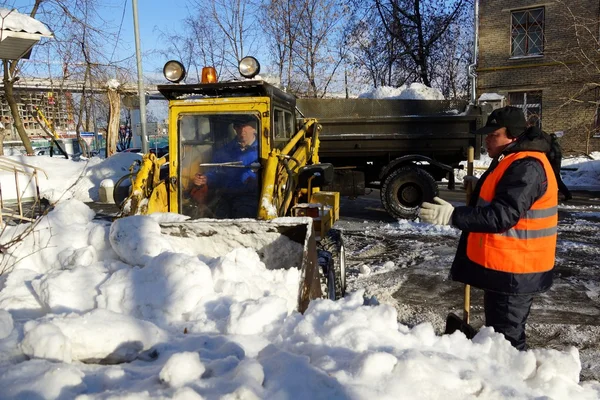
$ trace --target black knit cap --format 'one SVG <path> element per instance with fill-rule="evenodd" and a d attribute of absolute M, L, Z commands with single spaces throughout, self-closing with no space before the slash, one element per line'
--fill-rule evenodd
<path fill-rule="evenodd" d="M 526 120 L 522 109 L 520 108 L 509 106 L 496 109 L 489 115 L 485 126 L 474 132 L 477 134 L 486 135 L 498 129 L 503 127 L 507 128 L 507 136 L 511 138 L 516 138 L 523 134 L 526 129 Z"/>

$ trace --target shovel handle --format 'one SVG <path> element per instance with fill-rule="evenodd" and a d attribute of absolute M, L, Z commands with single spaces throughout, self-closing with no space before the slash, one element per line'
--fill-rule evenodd
<path fill-rule="evenodd" d="M 467 324 L 469 324 L 470 318 L 470 285 L 466 284 L 465 283 L 464 292 L 463 321 Z M 467 176 L 473 176 L 474 168 L 474 147 L 470 146 L 467 153 Z M 467 183 L 466 190 L 466 204 L 469 205 L 473 189 L 471 181 Z"/>

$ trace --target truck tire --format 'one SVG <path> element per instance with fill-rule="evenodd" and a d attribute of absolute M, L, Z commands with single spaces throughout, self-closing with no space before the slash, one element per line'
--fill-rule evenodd
<path fill-rule="evenodd" d="M 318 256 L 319 262 L 322 272 L 322 287 L 323 297 L 333 300 L 337 300 L 344 297 L 346 289 L 346 273 L 345 250 L 342 236 L 340 231 L 335 229 L 330 229 L 328 233 L 318 242 Z"/>
<path fill-rule="evenodd" d="M 432 176 L 426 170 L 413 166 L 405 166 L 391 172 L 384 180 L 380 192 L 381 200 L 386 211 L 395 218 L 408 219 L 412 220 L 418 217 L 419 208 L 423 201 L 432 202 L 434 197 L 438 196 L 438 189 L 437 184 Z"/>

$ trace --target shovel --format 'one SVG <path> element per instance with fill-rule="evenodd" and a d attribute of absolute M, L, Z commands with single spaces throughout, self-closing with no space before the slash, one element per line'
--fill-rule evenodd
<path fill-rule="evenodd" d="M 465 284 L 464 289 L 464 299 L 463 316 L 462 318 L 452 312 L 447 316 L 445 334 L 451 334 L 457 331 L 463 332 L 468 339 L 472 339 L 477 332 L 473 327 L 469 325 L 470 317 L 470 285 Z M 467 172 L 467 176 L 473 176 L 474 147 L 468 147 Z M 467 204 L 469 204 L 470 199 L 473 188 L 471 182 L 468 182 L 466 189 Z"/>

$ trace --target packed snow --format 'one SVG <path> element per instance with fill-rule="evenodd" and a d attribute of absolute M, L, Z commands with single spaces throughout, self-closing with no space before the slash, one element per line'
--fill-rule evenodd
<path fill-rule="evenodd" d="M 40 196 L 52 202 L 74 198 L 84 202 L 99 201 L 99 188 L 102 181 L 108 179 L 114 183 L 123 176 L 129 174 L 131 165 L 137 160 L 141 160 L 141 155 L 128 152 L 122 152 L 114 155 L 105 160 L 95 157 L 88 159 L 68 160 L 59 156 L 52 157 L 42 156 L 33 157 L 25 156 L 15 156 L 1 157 L 0 162 L 4 164 L 10 163 L 11 168 L 15 166 L 31 173 L 36 172 Z M 17 198 L 15 179 L 19 180 L 20 198 L 35 198 L 36 188 L 35 179 L 31 179 L 28 175 L 19 173 L 15 178 L 15 173 L 3 170 L 0 173 L 0 183 L 2 200 L 13 200 Z M 106 181 L 104 185 L 111 185 Z"/>
<path fill-rule="evenodd" d="M 497 93 L 482 93 L 478 99 L 479 102 L 488 101 L 500 101 L 506 98 L 504 96 Z"/>
<path fill-rule="evenodd" d="M 1 30 L 6 30 L 16 32 L 23 32 L 43 35 L 46 36 L 52 36 L 52 32 L 41 22 L 25 14 L 20 13 L 15 9 L 0 8 Z"/>
<path fill-rule="evenodd" d="M 403 85 L 400 87 L 380 86 L 368 92 L 360 94 L 357 98 L 374 99 L 390 99 L 413 100 L 445 100 L 443 95 L 439 90 L 427 86 L 421 83 L 416 82 L 408 85 Z"/>
<path fill-rule="evenodd" d="M 429 322 L 410 327 L 398 323 L 396 308 L 365 298 L 363 290 L 350 293 L 340 301 L 313 300 L 303 315 L 297 311 L 302 246 L 252 220 L 257 230 L 243 234 L 234 226 L 245 221 L 183 221 L 184 217 L 173 214 L 127 217 L 111 222 L 98 219 L 84 201 L 97 200 L 98 186 L 112 174 L 126 174 L 132 160 L 125 153 L 108 158 L 77 161 L 45 157 L 12 157 L 44 169 L 49 179 L 40 179 L 41 192 L 58 201 L 50 213 L 33 223 L 2 227 L 0 263 L 0 398 L 71 399 L 153 399 L 164 398 L 187 399 L 388 399 L 507 398 L 599 399 L 600 383 L 595 381 L 578 382 L 581 364 L 577 347 L 561 351 L 540 348 L 520 353 L 490 328 L 483 328 L 472 341 L 459 332 L 439 337 Z M 599 159 L 564 163 L 576 169 L 570 184 L 582 182 L 600 185 Z M 7 194 L 15 176 L 4 171 L 0 175 L 3 195 Z M 434 227 L 406 222 L 414 234 L 425 234 Z M 305 225 L 311 220 L 281 218 L 272 224 Z"/>

